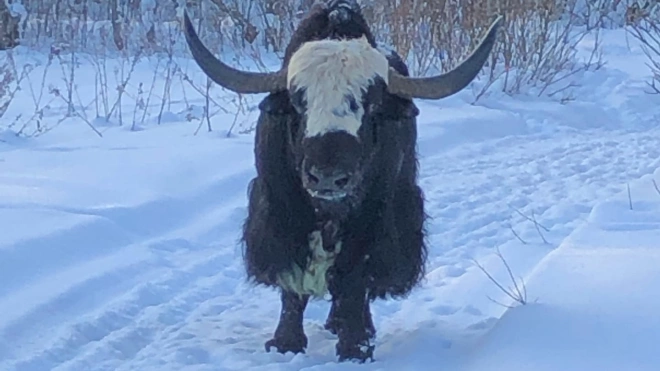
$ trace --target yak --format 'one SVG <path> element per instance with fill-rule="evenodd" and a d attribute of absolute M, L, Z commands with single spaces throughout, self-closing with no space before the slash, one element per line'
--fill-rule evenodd
<path fill-rule="evenodd" d="M 266 352 L 274 348 L 280 353 L 305 351 L 308 340 L 303 329 L 303 314 L 310 298 L 332 297 L 325 328 L 337 336 L 336 351 L 339 361 L 351 360 L 361 362 L 373 360 L 375 328 L 371 317 L 370 302 L 377 299 L 405 298 L 423 277 L 427 255 L 426 222 L 423 193 L 417 182 L 418 171 L 416 118 L 419 112 L 412 99 L 440 99 L 459 92 L 475 78 L 485 63 L 493 47 L 501 17 L 494 22 L 471 55 L 450 72 L 430 77 L 410 78 L 407 66 L 395 51 L 386 52 L 377 43 L 356 0 L 332 0 L 327 3 L 317 3 L 298 25 L 285 51 L 281 69 L 275 72 L 249 72 L 236 69 L 217 59 L 201 42 L 188 16 L 184 12 L 184 32 L 189 49 L 197 65 L 212 81 L 233 92 L 243 94 L 267 94 L 260 103 L 254 145 L 256 175 L 248 184 L 248 209 L 241 236 L 247 279 L 255 284 L 279 288 L 282 309 L 273 338 L 265 343 Z"/>

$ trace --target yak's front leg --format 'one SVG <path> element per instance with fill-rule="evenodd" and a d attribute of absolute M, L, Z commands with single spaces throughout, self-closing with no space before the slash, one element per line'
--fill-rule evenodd
<path fill-rule="evenodd" d="M 308 341 L 303 328 L 303 315 L 308 302 L 309 296 L 304 295 L 302 296 L 282 289 L 281 298 L 281 312 L 278 325 L 273 338 L 265 343 L 266 352 L 270 352 L 270 347 L 275 347 L 279 353 L 285 353 L 290 351 L 294 353 L 304 353 Z"/>
<path fill-rule="evenodd" d="M 337 335 L 339 323 L 336 311 L 337 301 L 333 299 L 330 311 L 327 318 L 325 325 L 325 329 L 331 332 L 332 334 Z M 372 318 L 369 301 L 366 301 L 364 308 L 364 319 L 365 329 L 370 339 L 375 338 L 376 330 Z"/>
<path fill-rule="evenodd" d="M 373 360 L 373 355 L 374 347 L 370 342 L 370 335 L 367 329 L 367 325 L 365 315 L 365 308 L 367 305 L 367 292 L 365 283 L 361 276 L 358 267 L 357 271 L 352 272 L 345 276 L 337 279 L 334 286 L 333 299 L 333 315 L 335 327 L 338 337 L 338 342 L 336 346 L 336 352 L 340 361 L 353 360 L 363 362 L 369 359 Z"/>

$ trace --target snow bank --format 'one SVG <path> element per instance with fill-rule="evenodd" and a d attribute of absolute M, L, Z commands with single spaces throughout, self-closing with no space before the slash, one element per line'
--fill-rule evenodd
<path fill-rule="evenodd" d="M 660 191 L 655 189 L 652 180 L 660 184 L 660 169 L 655 174 L 646 176 L 630 185 L 632 204 L 631 210 L 627 191 L 595 206 L 587 221 L 540 263 L 526 281 L 527 290 L 531 298 L 538 298 L 535 303 L 516 307 L 506 312 L 494 327 L 467 356 L 463 371 L 506 370 L 510 371 L 527 370 L 543 371 L 548 370 L 576 371 L 595 370 L 631 370 L 640 371 L 660 369 L 660 353 L 657 348 L 660 341 L 660 297 L 656 294 L 660 285 Z"/>

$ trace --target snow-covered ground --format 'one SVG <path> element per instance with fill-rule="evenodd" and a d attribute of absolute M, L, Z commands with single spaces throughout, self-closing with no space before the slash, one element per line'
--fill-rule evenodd
<path fill-rule="evenodd" d="M 654 188 L 653 179 L 660 185 L 660 107 L 657 96 L 646 94 L 649 71 L 639 47 L 620 30 L 603 31 L 605 67 L 580 75 L 574 101 L 564 105 L 540 97 L 493 95 L 472 106 L 470 89 L 440 102 L 419 101 L 421 180 L 431 218 L 429 272 L 423 285 L 404 301 L 378 301 L 372 306 L 378 335 L 374 364 L 336 364 L 333 336 L 322 328 L 329 306 L 326 302 L 313 302 L 306 312 L 305 327 L 310 342 L 306 355 L 265 353 L 263 344 L 273 333 L 280 309 L 277 292 L 245 285 L 238 237 L 246 206 L 246 186 L 253 175 L 252 134 L 225 136 L 234 116 L 220 114 L 213 119 L 216 131 L 193 134 L 198 124 L 184 121 L 174 106 L 161 126 L 149 120 L 136 131 L 129 130 L 130 124 L 100 126 L 101 139 L 81 119 L 71 118 L 51 132 L 36 139 L 17 139 L 8 132 L 0 133 L 0 371 L 333 370 L 535 370 L 660 370 L 660 309 L 660 192 Z M 477 265 L 505 287 L 513 286 L 498 250 L 527 294 L 526 305 L 515 304 Z M 76 72 L 80 97 L 94 96 L 94 70 L 84 62 Z M 28 89 L 23 90 L 5 117 L 34 111 Z M 132 83 L 150 84 L 153 74 L 148 65 L 139 65 Z M 43 121 L 54 125 L 63 114 L 56 103 L 44 113 Z M 130 104 L 124 110 L 125 117 L 133 118 Z M 187 68 L 200 74 L 192 62 Z M 254 110 L 244 121 L 255 118 Z"/>

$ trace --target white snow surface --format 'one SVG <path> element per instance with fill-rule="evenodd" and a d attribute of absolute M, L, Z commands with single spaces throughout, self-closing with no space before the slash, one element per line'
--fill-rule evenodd
<path fill-rule="evenodd" d="M 427 201 L 430 257 L 425 282 L 403 301 L 377 301 L 372 307 L 377 332 L 374 363 L 337 363 L 334 348 L 336 338 L 322 328 L 330 306 L 324 301 L 311 302 L 304 319 L 310 346 L 304 355 L 265 353 L 264 344 L 274 332 L 280 309 L 277 291 L 246 285 L 238 239 L 246 210 L 246 187 L 254 175 L 253 134 L 224 135 L 234 118 L 231 114 L 214 116 L 214 131 L 193 135 L 197 122 L 186 122 L 174 107 L 160 126 L 150 120 L 136 132 L 112 122 L 101 127 L 103 138 L 96 136 L 82 120 L 71 118 L 43 137 L 17 140 L 8 130 L 0 135 L 0 371 L 401 370 L 514 371 L 577 370 L 660 370 L 660 210 L 660 194 L 652 182 L 660 183 L 659 97 L 645 93 L 649 73 L 644 55 L 623 30 L 603 30 L 605 67 L 576 76 L 576 99 L 564 105 L 543 96 L 493 94 L 473 105 L 471 88 L 443 101 L 417 101 L 421 111 L 419 126 L 420 179 Z M 519 286 L 524 281 L 527 304 L 516 303 L 479 269 L 475 261 L 505 288 L 514 286 L 497 251 L 506 259 Z M 80 96 L 92 97 L 94 70 L 83 62 L 77 72 Z M 33 111 L 30 95 L 24 88 L 5 117 Z M 134 79 L 150 83 L 153 73 L 148 65 L 139 65 Z M 58 121 L 62 109 L 45 110 L 44 120 Z M 199 69 L 190 61 L 187 70 L 199 77 Z M 123 112 L 130 119 L 132 107 L 128 103 Z M 243 120 L 256 118 L 254 108 Z"/>

